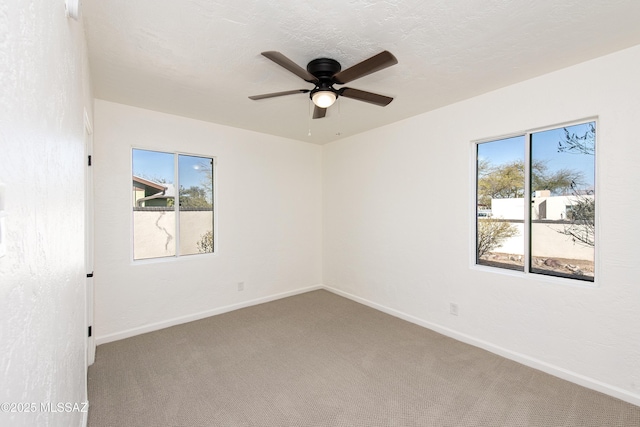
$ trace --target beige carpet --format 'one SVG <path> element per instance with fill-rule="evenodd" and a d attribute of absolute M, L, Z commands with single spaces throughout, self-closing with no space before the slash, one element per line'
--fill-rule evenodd
<path fill-rule="evenodd" d="M 99 346 L 95 363 L 89 370 L 90 427 L 115 426 L 225 426 L 315 426 L 371 427 L 376 426 L 595 426 L 640 426 L 640 408 L 562 380 L 385 314 L 325 291 L 316 291 Z"/>

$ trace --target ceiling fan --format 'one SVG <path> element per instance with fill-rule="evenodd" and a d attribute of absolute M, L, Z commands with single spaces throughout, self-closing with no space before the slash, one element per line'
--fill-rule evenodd
<path fill-rule="evenodd" d="M 299 66 L 280 52 L 274 51 L 265 51 L 262 55 L 306 81 L 315 85 L 314 89 L 300 89 L 252 96 L 248 98 L 255 100 L 302 93 L 310 93 L 310 97 L 314 104 L 313 119 L 325 118 L 327 108 L 331 106 L 336 100 L 340 96 L 366 102 L 380 106 L 387 106 L 393 98 L 369 92 L 347 87 L 336 89 L 333 85 L 341 85 L 396 64 L 398 60 L 390 52 L 384 51 L 342 71 L 339 61 L 328 58 L 321 58 L 315 59 L 308 63 L 306 70 Z"/>

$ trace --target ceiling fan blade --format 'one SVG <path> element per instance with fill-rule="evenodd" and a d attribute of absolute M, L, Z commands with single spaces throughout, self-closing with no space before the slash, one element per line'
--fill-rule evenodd
<path fill-rule="evenodd" d="M 326 108 L 323 108 L 316 106 L 315 105 L 313 115 L 313 119 L 315 119 L 324 118 L 326 115 Z"/>
<path fill-rule="evenodd" d="M 387 51 L 384 51 L 346 69 L 338 73 L 333 76 L 333 81 L 338 84 L 344 84 L 393 65 L 397 64 L 398 62 L 394 55 Z"/>
<path fill-rule="evenodd" d="M 294 90 L 272 93 L 265 94 L 259 95 L 249 96 L 250 99 L 254 100 L 258 100 L 262 99 L 282 96 L 302 93 L 306 93 L 310 92 L 310 90 L 304 89 L 300 89 L 298 90 Z"/>
<path fill-rule="evenodd" d="M 380 106 L 385 106 L 389 104 L 393 99 L 393 98 L 369 92 L 351 88 L 346 87 L 339 90 L 339 94 L 344 97 L 366 102 Z"/>
<path fill-rule="evenodd" d="M 306 81 L 314 84 L 318 82 L 318 79 L 314 76 L 281 53 L 276 51 L 267 51 L 262 53 L 262 55 L 291 72 L 295 74 L 299 77 Z"/>

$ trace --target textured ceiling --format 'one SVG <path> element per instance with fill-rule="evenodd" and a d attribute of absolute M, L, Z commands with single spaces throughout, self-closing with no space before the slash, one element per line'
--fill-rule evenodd
<path fill-rule="evenodd" d="M 300 140 L 321 144 L 387 124 L 514 83 L 640 43 L 640 1 L 636 0 L 484 0 L 327 0 L 319 1 L 283 0 L 277 1 L 255 0 L 84 0 L 82 4 L 95 97 L 110 101 Z M 259 54 L 271 50 L 279 51 L 304 68 L 313 58 L 328 57 L 338 60 L 344 69 L 386 49 L 398 57 L 398 64 L 345 85 L 395 98 L 385 108 L 341 97 L 324 119 L 310 120 L 310 101 L 306 93 L 252 102 L 247 96 L 296 89 L 310 89 L 314 87 Z"/>

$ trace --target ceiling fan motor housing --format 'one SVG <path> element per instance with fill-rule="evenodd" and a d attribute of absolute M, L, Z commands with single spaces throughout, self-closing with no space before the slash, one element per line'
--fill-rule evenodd
<path fill-rule="evenodd" d="M 325 78 L 332 79 L 330 78 L 341 70 L 341 66 L 339 62 L 335 60 L 328 58 L 319 58 L 315 59 L 308 63 L 307 67 L 307 71 L 311 74 L 319 79 Z"/>
<path fill-rule="evenodd" d="M 310 97 L 313 97 L 313 94 L 319 91 L 331 91 L 337 94 L 339 92 L 332 87 L 333 83 L 332 77 L 337 73 L 341 71 L 341 66 L 339 62 L 329 58 L 317 58 L 308 63 L 307 67 L 307 71 L 319 80 L 315 89 L 310 92 Z"/>

